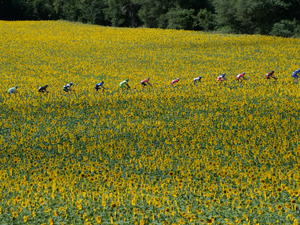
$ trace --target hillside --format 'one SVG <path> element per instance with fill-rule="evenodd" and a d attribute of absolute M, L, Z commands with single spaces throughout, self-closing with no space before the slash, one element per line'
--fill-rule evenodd
<path fill-rule="evenodd" d="M 0 223 L 33 224 L 125 224 L 212 224 L 267 224 L 271 223 L 288 224 L 299 223 L 299 188 L 300 182 L 299 159 L 299 84 L 293 82 L 292 74 L 299 66 L 300 40 L 254 35 L 225 35 L 196 32 L 138 28 L 136 29 L 103 27 L 62 21 L 18 22 L 0 22 L 0 66 L 1 70 L 0 115 L 0 188 Z M 121 90 L 119 83 L 128 78 L 131 90 Z M 106 89 L 95 92 L 94 85 L 102 80 Z M 277 79 L 265 80 L 265 74 L 273 70 Z M 62 87 L 71 81 L 74 91 L 64 92 Z M 17 84 L 19 93 L 10 95 L 6 91 Z M 224 72 L 228 80 L 218 84 L 216 78 Z M 148 77 L 152 86 L 141 87 L 140 81 Z M 238 83 L 236 76 L 243 72 L 248 80 Z M 38 87 L 48 84 L 48 94 L 38 92 Z M 198 85 L 193 85 L 193 79 L 199 75 L 203 77 Z M 172 86 L 169 82 L 179 77 L 180 81 Z"/>

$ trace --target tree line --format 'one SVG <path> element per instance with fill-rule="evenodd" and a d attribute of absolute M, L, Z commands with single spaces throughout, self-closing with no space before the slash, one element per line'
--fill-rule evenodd
<path fill-rule="evenodd" d="M 300 37 L 300 0 L 0 0 L 0 20 L 67 20 L 106 26 L 123 27 L 145 27 L 154 28 L 211 31 L 241 34 L 256 34 L 271 35 L 287 37 Z"/>

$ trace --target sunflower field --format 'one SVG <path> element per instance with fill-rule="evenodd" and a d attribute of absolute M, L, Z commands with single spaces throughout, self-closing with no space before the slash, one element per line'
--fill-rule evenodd
<path fill-rule="evenodd" d="M 300 220 L 300 97 L 299 86 L 290 75 L 300 67 L 300 40 L 256 35 L 231 35 L 190 31 L 137 28 L 138 29 L 105 27 L 62 21 L 15 22 L 0 21 L 0 224 L 298 224 Z M 130 90 L 122 90 L 118 84 L 128 78 Z M 244 71 L 247 80 L 238 83 L 235 77 Z M 216 83 L 216 77 L 226 72 L 227 81 Z M 265 79 L 265 74 L 273 70 L 277 79 Z M 95 84 L 102 81 L 106 89 L 95 91 Z M 49 93 L 39 93 L 38 88 L 47 84 Z M 140 81 L 148 77 L 152 86 L 142 86 Z M 63 85 L 74 83 L 70 92 L 63 91 Z M 9 94 L 8 89 L 17 85 L 19 93 Z M 202 80 L 195 86 L 192 79 L 200 76 Z M 175 78 L 181 78 L 177 84 L 169 84 Z"/>

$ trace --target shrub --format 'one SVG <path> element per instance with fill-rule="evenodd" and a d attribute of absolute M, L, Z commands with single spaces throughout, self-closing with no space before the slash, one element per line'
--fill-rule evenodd
<path fill-rule="evenodd" d="M 292 37 L 296 35 L 297 31 L 299 32 L 299 28 L 297 25 L 297 21 L 295 20 L 292 21 L 288 20 L 282 20 L 278 23 L 275 23 L 270 33 L 271 35 L 285 37 Z"/>
<path fill-rule="evenodd" d="M 206 9 L 200 9 L 195 19 L 194 26 L 197 30 L 210 31 L 214 29 L 216 24 L 215 15 L 211 12 Z"/>
<path fill-rule="evenodd" d="M 159 23 L 159 27 L 163 28 L 172 29 L 177 29 L 192 30 L 193 28 L 194 15 L 193 17 L 194 10 L 192 9 L 175 9 L 168 12 L 168 13 L 161 17 L 161 19 Z"/>

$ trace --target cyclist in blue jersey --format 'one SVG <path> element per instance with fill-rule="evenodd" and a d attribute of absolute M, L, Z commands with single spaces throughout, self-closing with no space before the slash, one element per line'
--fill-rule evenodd
<path fill-rule="evenodd" d="M 101 87 L 103 89 L 105 89 L 104 85 L 103 87 L 104 82 L 102 80 L 99 84 L 98 82 L 95 87 L 95 88 L 97 92 L 100 88 Z"/>
<path fill-rule="evenodd" d="M 299 75 L 298 74 L 300 73 L 300 69 L 299 69 L 295 71 L 294 71 L 292 75 L 293 78 L 294 76 L 294 82 L 298 82 L 298 79 Z"/>

